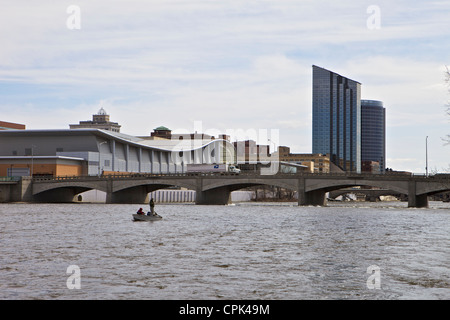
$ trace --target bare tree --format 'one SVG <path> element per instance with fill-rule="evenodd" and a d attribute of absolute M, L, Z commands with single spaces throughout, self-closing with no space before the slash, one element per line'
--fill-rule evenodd
<path fill-rule="evenodd" d="M 445 79 L 445 81 L 447 85 L 449 94 L 450 94 L 450 70 L 448 66 L 446 66 Z M 446 146 L 450 145 L 450 133 L 443 138 L 444 141 Z M 449 117 L 450 115 L 450 100 L 449 100 L 446 105 L 446 112 Z M 450 173 L 450 163 L 449 166 L 448 170 Z"/>
<path fill-rule="evenodd" d="M 450 70 L 448 66 L 446 66 L 445 79 L 445 81 L 447 85 L 449 93 L 450 93 Z M 450 117 L 450 100 L 449 100 L 446 105 L 446 112 Z M 450 143 L 450 132 L 444 139 L 446 145 L 449 145 Z"/>
<path fill-rule="evenodd" d="M 450 70 L 448 66 L 446 66 L 445 79 L 446 85 L 447 83 L 449 94 L 450 92 Z M 449 102 L 447 104 L 447 110 L 446 110 L 448 115 L 450 115 L 450 99 Z"/>

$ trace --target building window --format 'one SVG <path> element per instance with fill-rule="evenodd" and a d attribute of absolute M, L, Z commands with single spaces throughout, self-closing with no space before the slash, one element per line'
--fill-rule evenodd
<path fill-rule="evenodd" d="M 56 147 L 56 152 L 63 152 L 63 148 L 62 147 L 58 147 L 57 149 Z"/>
<path fill-rule="evenodd" d="M 110 165 L 110 160 L 105 160 L 104 162 L 104 166 L 107 167 L 111 166 Z"/>
<path fill-rule="evenodd" d="M 31 156 L 32 154 L 32 149 L 30 148 L 25 148 L 25 156 Z"/>
<path fill-rule="evenodd" d="M 13 152 L 12 150 L 12 155 L 15 156 L 17 156 L 17 152 L 15 149 Z"/>

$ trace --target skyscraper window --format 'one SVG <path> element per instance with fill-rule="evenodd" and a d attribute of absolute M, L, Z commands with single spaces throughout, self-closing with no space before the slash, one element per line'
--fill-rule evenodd
<path fill-rule="evenodd" d="M 378 173 L 384 173 L 386 167 L 385 130 L 385 109 L 383 106 L 383 102 L 374 100 L 361 100 L 361 123 L 362 127 L 361 134 L 361 162 L 367 166 L 374 162 L 378 162 L 379 166 Z"/>
<path fill-rule="evenodd" d="M 349 79 L 338 74 L 320 67 L 313 65 L 313 95 L 312 99 L 313 109 L 313 132 L 312 137 L 313 153 L 330 154 L 330 160 L 344 171 L 352 171 L 361 172 L 361 85 L 359 82 Z"/>

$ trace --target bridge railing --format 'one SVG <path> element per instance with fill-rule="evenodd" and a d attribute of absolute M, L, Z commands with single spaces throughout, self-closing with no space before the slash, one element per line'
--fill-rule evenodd
<path fill-rule="evenodd" d="M 262 176 L 252 171 L 246 172 L 245 171 L 240 173 L 219 172 L 195 173 L 187 173 L 183 172 L 175 173 L 135 173 L 125 174 L 99 175 L 67 176 L 47 176 L 33 177 L 33 181 L 38 182 L 54 182 L 61 181 L 84 180 L 106 180 L 108 179 L 119 180 L 159 178 L 170 177 L 251 177 L 260 176 L 266 178 L 270 177 L 270 175 L 266 175 Z M 310 177 L 337 177 L 361 179 L 378 179 L 398 177 L 420 179 L 450 179 L 450 174 L 439 174 L 426 176 L 421 174 L 415 174 L 407 172 L 387 172 L 383 174 L 360 173 L 352 172 L 315 173 L 298 172 L 296 173 L 283 173 L 279 172 L 272 176 L 277 178 Z M 0 181 L 18 181 L 16 180 L 2 180 L 0 176 Z M 3 178 L 13 179 L 18 177 L 5 177 Z"/>
<path fill-rule="evenodd" d="M 20 180 L 22 178 L 20 177 L 14 177 L 4 176 L 0 176 L 0 182 L 16 182 Z"/>
<path fill-rule="evenodd" d="M 66 176 L 47 176 L 33 177 L 33 181 L 39 182 L 50 181 L 59 181 L 82 180 L 80 179 L 87 180 L 112 179 L 116 180 L 121 179 L 144 179 L 160 177 L 183 177 L 210 176 L 235 176 L 240 174 L 234 173 L 216 173 L 210 172 L 212 173 L 141 173 L 125 174 L 121 174 L 95 175 Z"/>

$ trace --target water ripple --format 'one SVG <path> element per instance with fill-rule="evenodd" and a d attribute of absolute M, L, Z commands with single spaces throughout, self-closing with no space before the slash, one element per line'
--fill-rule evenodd
<path fill-rule="evenodd" d="M 299 207 L 288 204 L 247 204 L 226 206 L 158 205 L 158 212 L 165 218 L 156 222 L 132 222 L 131 217 L 137 206 L 129 205 L 80 204 L 0 204 L 0 299 L 450 299 L 450 284 L 448 258 L 450 254 L 449 205 L 434 202 L 432 209 L 407 209 L 401 203 L 379 204 L 333 204 L 329 207 Z M 80 269 L 81 289 L 68 289 L 66 282 L 70 275 L 66 272 L 69 265 L 77 265 Z M 374 265 L 380 268 L 381 289 L 369 289 L 367 268 Z"/>

